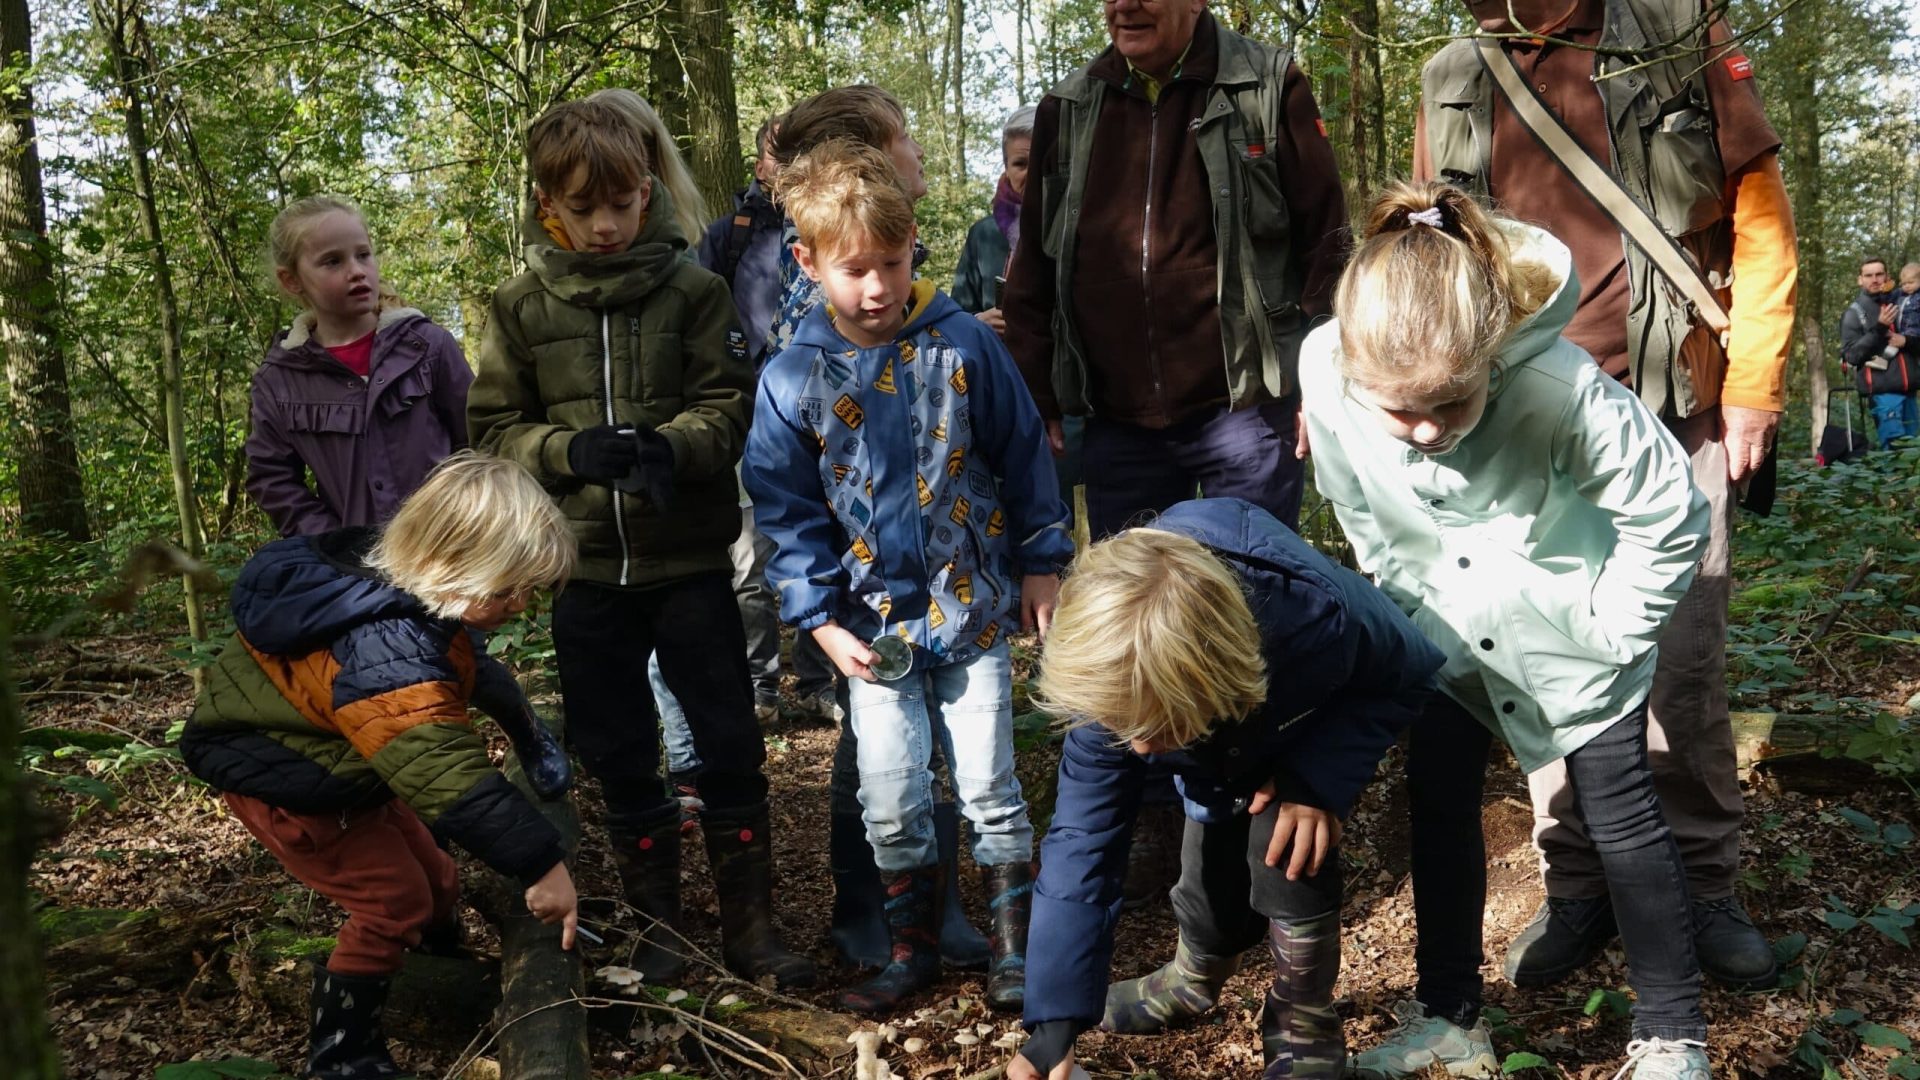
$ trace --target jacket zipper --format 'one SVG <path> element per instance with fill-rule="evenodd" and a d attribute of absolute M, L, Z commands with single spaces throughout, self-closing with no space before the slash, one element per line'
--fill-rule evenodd
<path fill-rule="evenodd" d="M 1166 412 L 1162 378 L 1155 347 L 1150 265 L 1154 166 L 1157 153 L 1157 116 L 1158 108 L 1157 99 L 1150 104 L 1150 130 L 1145 199 L 1141 240 L 1141 269 L 1143 301 L 1146 317 L 1147 356 L 1155 403 L 1165 420 Z"/>
<path fill-rule="evenodd" d="M 601 336 L 603 359 L 603 385 L 606 423 L 613 426 L 616 422 L 613 400 L 613 385 L 610 340 L 610 323 L 607 311 L 603 308 L 601 322 Z M 623 493 L 615 486 L 612 490 L 613 498 L 614 521 L 621 549 L 618 585 L 624 586 L 629 583 L 630 557 L 628 540 L 625 526 Z"/>

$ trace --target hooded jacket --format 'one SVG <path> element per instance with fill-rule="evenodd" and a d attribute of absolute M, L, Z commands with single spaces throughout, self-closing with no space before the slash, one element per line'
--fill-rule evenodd
<path fill-rule="evenodd" d="M 1559 334 L 1573 314 L 1579 292 L 1568 250 L 1543 230 L 1515 224 L 1507 235 L 1516 260 L 1544 264 L 1560 285 L 1545 304 L 1510 332 L 1494 361 L 1495 377 L 1483 418 L 1448 454 L 1427 457 L 1387 433 L 1369 407 L 1350 394 L 1341 373 L 1338 322 L 1314 330 L 1302 352 L 1301 376 L 1318 488 L 1333 506 L 1361 565 L 1447 656 L 1439 688 L 1503 737 L 1529 773 L 1575 750 L 1638 706 L 1650 690 L 1659 635 L 1690 584 L 1707 539 L 1710 508 L 1691 480 L 1687 456 L 1647 406 Z"/>
<path fill-rule="evenodd" d="M 1386 597 L 1354 573 L 1332 563 L 1266 511 L 1238 499 L 1199 499 L 1171 507 L 1151 527 L 1192 537 L 1232 569 L 1243 583 L 1258 630 L 1270 680 L 1265 705 L 1239 724 L 1222 724 L 1202 743 L 1179 752 L 1141 757 L 1096 726 L 1075 727 L 1066 736 L 1059 771 L 1055 812 L 1041 851 L 1029 939 L 1024 1021 L 1029 1028 L 1051 1021 L 1072 1021 L 1077 1032 L 1097 1024 L 1102 1013 L 1131 831 L 1151 762 L 1171 768 L 1191 818 L 1210 823 L 1244 811 L 1244 800 L 1271 779 L 1278 798 L 1347 815 L 1386 750 L 1422 710 L 1444 657 Z"/>
<path fill-rule="evenodd" d="M 237 631 L 220 654 L 181 737 L 181 753 L 190 770 L 211 786 L 302 814 L 349 813 L 400 798 L 439 835 L 457 843 L 502 873 L 530 885 L 565 857 L 561 836 L 489 761 L 484 743 L 470 726 L 467 708 L 481 668 L 498 665 L 477 650 L 459 620 L 430 617 L 416 598 L 384 581 L 362 562 L 378 534 L 367 527 L 269 543 L 249 561 L 234 584 L 231 603 Z"/>
<path fill-rule="evenodd" d="M 924 280 L 915 284 L 908 320 L 894 340 L 878 348 L 857 348 L 836 331 L 823 303 L 801 323 L 794 340 L 762 373 L 755 423 L 742 470 L 759 529 L 777 546 L 766 574 L 779 593 L 782 619 L 805 631 L 833 619 L 864 639 L 895 632 L 945 662 L 975 656 L 1018 627 L 1020 577 L 1055 572 L 1072 557 L 1072 541 L 1038 412 L 996 334 Z"/>
<path fill-rule="evenodd" d="M 453 336 L 413 308 L 390 308 L 379 313 L 368 377 L 357 376 L 313 339 L 314 315 L 305 312 L 276 337 L 252 382 L 247 489 L 283 536 L 309 535 L 348 525 L 384 524 L 441 459 L 467 445 L 466 406 L 473 375 Z"/>
<path fill-rule="evenodd" d="M 580 560 L 574 579 L 626 586 L 648 585 L 707 571 L 732 572 L 726 549 L 738 534 L 740 519 L 734 472 L 750 421 L 753 374 L 728 290 L 720 278 L 688 261 L 665 185 L 655 180 L 647 220 L 628 251 L 606 255 L 566 250 L 532 217 L 522 226 L 529 269 L 496 289 L 481 348 L 467 412 L 473 445 L 521 463 L 552 492 L 579 540 Z M 601 424 L 650 426 L 666 438 L 674 457 L 674 495 L 666 507 L 573 476 L 566 451 L 576 432 Z"/>
<path fill-rule="evenodd" d="M 767 359 L 770 332 L 781 296 L 781 246 L 784 218 L 778 207 L 774 206 L 756 179 L 735 196 L 735 212 L 712 221 L 704 234 L 697 254 L 699 265 L 726 279 L 746 339 L 748 355 L 757 366 Z M 744 229 L 745 248 L 735 253 L 736 236 Z"/>

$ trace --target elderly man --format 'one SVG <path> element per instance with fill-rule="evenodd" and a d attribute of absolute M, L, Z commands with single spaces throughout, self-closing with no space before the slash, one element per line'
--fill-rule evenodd
<path fill-rule="evenodd" d="M 1542 223 L 1572 249 L 1580 287 L 1579 308 L 1565 333 L 1609 372 L 1633 386 L 1691 456 L 1694 478 L 1714 508 L 1710 546 L 1698 576 L 1661 642 L 1649 707 L 1649 748 L 1658 794 L 1687 868 L 1700 968 L 1719 982 L 1744 989 L 1769 986 L 1778 976 L 1770 948 L 1734 897 L 1743 809 L 1726 700 L 1724 664 L 1734 490 L 1767 458 L 1783 406 L 1798 271 L 1792 216 L 1776 155 L 1780 141 L 1766 121 L 1752 78 L 1753 66 L 1702 0 L 1469 0 L 1483 31 L 1511 35 L 1485 60 L 1474 41 L 1455 41 L 1425 66 L 1413 174 L 1455 182 L 1523 220 Z M 1505 972 L 1518 985 L 1550 985 L 1578 970 L 1616 931 L 1595 847 L 1575 813 L 1564 770 L 1552 765 L 1529 776 L 1548 899 L 1508 951 Z M 1694 262 L 1732 316 L 1729 336 L 1717 335 L 1527 127 L 1485 65 L 1515 66 L 1522 81 L 1617 184 L 1628 189 Z M 1448 936 L 1422 912 L 1421 941 Z M 1477 942 L 1477 926 L 1456 935 Z"/>
<path fill-rule="evenodd" d="M 1197 494 L 1245 498 L 1294 527 L 1300 507 L 1302 467 L 1295 457 L 1297 347 L 1314 319 L 1326 315 L 1343 254 L 1346 210 L 1330 146 L 1309 86 L 1285 50 L 1249 40 L 1219 24 L 1202 0 L 1109 0 L 1102 6 L 1112 46 L 1050 91 L 1038 105 L 1032 132 L 1030 181 L 1002 302 L 1006 341 L 1041 411 L 1056 456 L 1066 451 L 1062 417 L 1086 417 L 1080 463 L 1089 533 L 1096 540 Z M 1170 779 L 1161 776 L 1141 816 L 1126 894 L 1131 904 L 1166 893 L 1182 818 Z"/>

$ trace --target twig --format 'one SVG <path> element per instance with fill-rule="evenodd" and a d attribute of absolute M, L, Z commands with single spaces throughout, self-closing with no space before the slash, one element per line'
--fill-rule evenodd
<path fill-rule="evenodd" d="M 1841 590 L 1842 595 L 1852 592 L 1862 583 L 1869 572 L 1876 558 L 1876 549 L 1867 548 L 1860 563 L 1849 577 Z M 1844 610 L 1848 601 L 1841 599 L 1809 638 L 1809 644 L 1817 642 L 1829 632 Z"/>

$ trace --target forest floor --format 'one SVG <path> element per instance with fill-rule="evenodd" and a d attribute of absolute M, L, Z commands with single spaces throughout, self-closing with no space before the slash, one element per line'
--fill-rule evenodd
<path fill-rule="evenodd" d="M 1872 776 L 1817 768 L 1788 789 L 1758 773 L 1749 778 L 1742 897 L 1763 932 L 1788 946 L 1791 987 L 1741 996 L 1709 988 L 1705 999 L 1717 1076 L 1801 1076 L 1795 1050 L 1812 1045 L 1845 1077 L 1902 1075 L 1912 1058 L 1894 1059 L 1902 1038 L 1920 1037 L 1920 953 L 1907 946 L 1900 909 L 1920 899 L 1920 861 L 1897 827 L 1920 824 L 1911 789 Z M 312 935 L 331 935 L 338 912 L 297 884 L 171 759 L 113 772 L 112 760 L 77 756 L 38 762 L 48 779 L 88 770 L 120 790 L 116 807 L 74 793 L 58 796 L 58 810 L 71 818 L 34 866 L 33 888 L 58 909 L 237 906 L 235 941 L 277 926 Z M 1625 968 L 1618 946 L 1552 991 L 1520 991 L 1499 978 L 1498 959 L 1540 900 L 1524 779 L 1502 751 L 1487 785 L 1484 807 L 1490 874 L 1485 970 L 1500 1052 L 1521 1075 L 1603 1078 L 1619 1066 L 1630 1027 L 1622 1014 Z M 50 1007 L 72 1076 L 128 1080 L 187 1059 L 249 1058 L 297 1069 L 305 1047 L 301 1017 L 276 1011 L 239 991 L 217 952 L 201 957 L 190 983 L 154 989 L 124 975 L 62 991 Z M 1343 968 L 1337 993 L 1351 1048 L 1365 1048 L 1390 1027 L 1389 1007 L 1412 988 L 1414 933 L 1398 752 L 1386 764 L 1347 828 Z M 781 720 L 767 731 L 781 874 L 780 917 L 787 941 L 819 960 L 822 985 L 799 996 L 824 1007 L 856 975 L 836 965 L 824 940 L 832 889 L 825 867 L 828 776 L 835 731 Z M 1258 1013 L 1271 966 L 1257 949 L 1218 1007 L 1195 1026 L 1158 1038 L 1089 1034 L 1078 1044 L 1092 1076 L 1247 1077 L 1259 1072 Z M 894 1022 L 900 1040 L 924 1038 L 919 1053 L 887 1048 L 900 1076 L 962 1080 L 1005 1060 L 993 1039 L 1018 1027 L 1017 1019 L 985 1011 L 980 976 L 955 972 Z M 138 742 L 161 744 L 192 703 L 188 679 L 172 676 L 119 687 L 27 695 L 27 725 L 122 732 Z M 681 1075 L 714 1075 L 703 1059 L 685 1060 L 685 1043 L 637 1036 L 598 1014 L 592 1039 L 598 1076 L 625 1077 L 669 1066 Z M 1113 977 L 1144 974 L 1172 954 L 1176 930 L 1164 899 L 1121 918 Z M 610 897 L 617 888 L 591 784 L 581 793 L 586 832 L 579 873 L 583 897 Z M 1907 652 L 1854 680 L 1847 692 L 1900 707 L 1920 692 L 1920 658 Z M 685 858 L 689 924 L 695 941 L 718 952 L 711 888 L 697 839 Z M 1058 742 L 1042 737 L 1021 753 L 1020 773 L 1039 810 L 1049 810 Z M 165 665 L 164 640 L 120 637 L 75 642 L 86 651 Z M 446 1076 L 461 1048 L 396 1044 L 397 1056 L 424 1076 Z M 588 970 L 620 962 L 618 917 L 606 948 L 587 948 Z M 483 952 L 498 943 L 476 912 L 464 915 Z M 968 1047 L 954 1036 L 992 1025 Z M 612 905 L 589 901 L 584 910 L 601 917 Z M 480 875 L 467 859 L 468 893 Z M 1841 654 L 1833 673 L 1855 670 Z"/>

